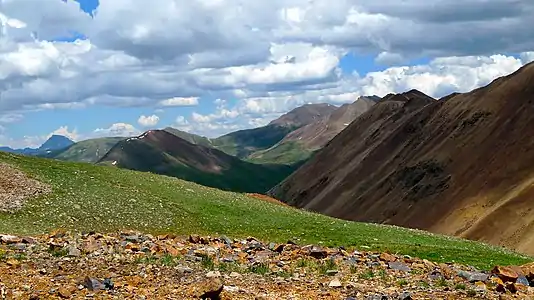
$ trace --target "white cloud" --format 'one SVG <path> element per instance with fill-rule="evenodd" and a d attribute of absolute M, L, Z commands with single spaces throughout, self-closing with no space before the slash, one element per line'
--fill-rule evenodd
<path fill-rule="evenodd" d="M 6 114 L 0 114 L 0 123 L 14 123 L 19 121 L 23 119 L 25 117 L 21 114 L 15 113 L 8 113 Z"/>
<path fill-rule="evenodd" d="M 181 126 L 185 126 L 189 125 L 189 123 L 187 119 L 183 116 L 178 116 L 175 120 L 175 124 Z"/>
<path fill-rule="evenodd" d="M 46 139 L 50 138 L 53 135 L 61 135 L 67 137 L 72 140 L 74 141 L 78 141 L 79 137 L 80 137 L 76 129 L 69 131 L 69 130 L 68 126 L 62 126 L 60 127 L 51 133 L 47 135 Z"/>
<path fill-rule="evenodd" d="M 111 137 L 109 136 L 116 137 L 127 137 L 139 135 L 142 132 L 133 126 L 133 125 L 125 123 L 116 123 L 107 128 L 99 128 L 95 129 L 91 135 L 93 137 Z"/>
<path fill-rule="evenodd" d="M 456 90 L 465 91 L 487 83 L 498 76 L 505 75 L 533 59 L 534 37 L 526 28 L 533 25 L 534 2 L 525 1 L 491 0 L 486 1 L 468 0 L 461 2 L 450 0 L 407 0 L 401 3 L 393 0 L 370 1 L 286 0 L 256 1 L 226 0 L 160 0 L 157 5 L 146 6 L 143 0 L 101 1 L 94 18 L 80 11 L 78 2 L 71 0 L 0 0 L 0 120 L 11 114 L 23 115 L 28 111 L 67 109 L 83 109 L 90 106 L 141 107 L 160 108 L 198 105 L 216 100 L 212 111 L 192 114 L 186 126 L 217 132 L 260 124 L 290 109 L 308 102 L 350 103 L 361 95 L 400 92 L 410 88 L 417 88 L 437 97 Z M 340 65 L 343 56 L 350 52 L 359 55 L 374 55 L 377 63 L 395 67 L 363 75 L 342 73 Z M 70 43 L 51 40 L 68 36 L 72 32 L 81 32 L 89 39 Z M 402 66 L 403 62 L 424 57 L 437 58 L 427 65 Z M 130 125 L 116 130 L 99 128 L 98 134 L 137 131 Z M 522 53 L 519 59 L 492 53 Z"/>
<path fill-rule="evenodd" d="M 157 115 L 151 115 L 149 116 L 141 115 L 138 120 L 138 124 L 144 127 L 148 127 L 157 125 L 160 119 Z"/>
<path fill-rule="evenodd" d="M 160 101 L 159 104 L 163 106 L 194 106 L 198 105 L 198 97 L 174 97 L 164 100 Z"/>
<path fill-rule="evenodd" d="M 534 51 L 530 51 L 532 52 L 527 52 L 521 53 L 521 55 L 520 56 L 523 63 L 526 64 L 534 61 Z"/>
<path fill-rule="evenodd" d="M 204 115 L 194 112 L 193 112 L 191 116 L 193 121 L 199 123 L 208 123 L 212 120 L 210 116 Z"/>

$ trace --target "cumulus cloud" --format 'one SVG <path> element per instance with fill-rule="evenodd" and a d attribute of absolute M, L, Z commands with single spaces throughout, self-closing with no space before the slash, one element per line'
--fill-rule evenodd
<path fill-rule="evenodd" d="M 498 76 L 506 75 L 534 58 L 534 33 L 526 29 L 533 26 L 534 2 L 509 0 L 467 0 L 460 2 L 452 0 L 361 1 L 295 0 L 245 1 L 237 0 L 193 1 L 160 0 L 157 5 L 148 5 L 142 0 L 101 1 L 93 17 L 81 11 L 78 2 L 71 0 L 0 0 L 0 120 L 16 120 L 12 116 L 29 111 L 64 109 L 81 109 L 92 106 L 139 107 L 164 108 L 196 105 L 216 99 L 213 111 L 192 114 L 182 126 L 200 130 L 217 132 L 261 124 L 297 106 L 310 102 L 344 103 L 353 101 L 361 95 L 380 95 L 416 88 L 437 97 L 453 91 L 465 91 L 486 84 Z M 384 66 L 396 66 L 368 74 L 344 73 L 339 65 L 343 57 L 349 53 L 375 56 L 375 62 Z M 92 134 L 103 135 L 130 134 L 139 131 L 130 124 L 118 123 L 108 128 L 101 128 Z M 422 57 L 437 58 L 425 65 L 403 66 L 403 62 Z M 62 43 L 74 32 L 83 34 L 87 39 Z M 520 53 L 520 58 L 500 55 L 494 53 Z M 38 6 L 43 9 L 27 9 Z"/>
<path fill-rule="evenodd" d="M 127 137 L 139 135 L 141 131 L 130 124 L 124 123 L 116 123 L 107 128 L 98 128 L 93 131 L 92 137 L 106 137 L 110 136 L 117 137 Z"/>
<path fill-rule="evenodd" d="M 173 97 L 159 102 L 159 105 L 166 106 L 194 106 L 198 105 L 198 97 Z"/>
<path fill-rule="evenodd" d="M 157 125 L 160 119 L 157 115 L 151 115 L 149 116 L 141 115 L 138 120 L 138 124 L 144 127 L 148 127 Z"/>
<path fill-rule="evenodd" d="M 78 141 L 79 137 L 80 137 L 76 129 L 73 129 L 71 132 L 68 127 L 69 126 L 62 126 L 60 127 L 49 134 L 48 134 L 46 138 L 48 139 L 49 138 L 53 135 L 61 135 L 66 137 L 74 141 Z"/>

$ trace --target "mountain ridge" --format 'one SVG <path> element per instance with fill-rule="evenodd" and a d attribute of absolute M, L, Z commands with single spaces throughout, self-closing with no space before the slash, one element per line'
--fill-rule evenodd
<path fill-rule="evenodd" d="M 534 225 L 534 216 L 527 197 L 534 192 L 531 179 L 534 169 L 528 162 L 534 162 L 534 143 L 524 138 L 534 127 L 534 64 L 530 63 L 511 74 L 497 79 L 488 85 L 469 92 L 455 95 L 444 101 L 427 102 L 422 96 L 405 102 L 404 97 L 392 96 L 376 105 L 337 136 L 310 161 L 268 193 L 293 205 L 347 219 L 392 224 L 469 238 L 533 253 L 534 239 L 527 230 Z M 316 179 L 305 174 L 323 174 Z M 384 103 L 394 110 L 388 112 Z M 504 232 L 497 236 L 496 231 Z"/>
<path fill-rule="evenodd" d="M 215 148 L 191 143 L 165 130 L 149 130 L 139 136 L 129 138 L 119 142 L 108 151 L 97 163 L 117 167 L 172 176 L 201 184 L 226 190 L 263 193 L 292 172 L 294 168 L 283 165 L 262 165 L 246 162 Z"/>

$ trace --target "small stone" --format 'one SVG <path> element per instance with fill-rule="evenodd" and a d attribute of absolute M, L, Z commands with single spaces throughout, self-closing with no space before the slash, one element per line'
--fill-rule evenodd
<path fill-rule="evenodd" d="M 15 259 L 11 258 L 6 261 L 6 262 L 8 266 L 15 268 L 19 267 L 21 263 L 19 263 L 21 262 Z"/>
<path fill-rule="evenodd" d="M 81 251 L 77 248 L 74 246 L 70 246 L 68 249 L 68 256 L 73 257 L 79 257 L 81 255 Z"/>
<path fill-rule="evenodd" d="M 236 272 L 231 272 L 230 275 L 230 277 L 238 278 L 242 276 L 242 275 Z"/>
<path fill-rule="evenodd" d="M 103 289 L 103 286 L 101 282 L 97 279 L 86 276 L 83 281 L 83 283 L 84 287 L 91 291 L 97 291 Z"/>
<path fill-rule="evenodd" d="M 226 236 L 224 235 L 222 235 L 221 238 L 224 242 L 226 245 L 231 246 L 233 243 L 233 241 Z"/>
<path fill-rule="evenodd" d="M 319 247 L 315 246 L 313 246 L 310 251 L 309 254 L 311 256 L 317 259 L 322 259 L 327 257 L 327 251 Z"/>
<path fill-rule="evenodd" d="M 342 287 L 342 284 L 340 280 L 338 279 L 334 279 L 330 281 L 329 286 L 330 287 L 335 288 Z"/>
<path fill-rule="evenodd" d="M 496 275 L 504 281 L 502 282 L 515 282 L 519 276 L 519 274 L 511 268 L 509 267 L 500 266 L 496 266 L 492 269 L 491 273 Z"/>
<path fill-rule="evenodd" d="M 396 262 L 389 262 L 388 265 L 390 269 L 402 271 L 406 272 L 410 272 L 412 270 L 405 264 L 400 262 L 394 261 Z"/>
<path fill-rule="evenodd" d="M 211 271 L 206 274 L 207 279 L 208 278 L 216 278 L 221 277 L 221 273 L 218 271 Z"/>
<path fill-rule="evenodd" d="M 486 291 L 487 289 L 486 284 L 484 282 L 478 281 L 476 282 L 475 283 L 475 290 L 478 291 Z"/>
<path fill-rule="evenodd" d="M 388 253 L 382 253 L 379 258 L 380 258 L 380 260 L 387 262 L 392 262 L 396 261 L 396 257 Z"/>
<path fill-rule="evenodd" d="M 516 283 L 517 284 L 523 285 L 525 286 L 529 286 L 529 282 L 525 276 L 523 275 L 521 275 L 517 278 Z"/>
<path fill-rule="evenodd" d="M 469 281 L 470 282 L 482 281 L 486 281 L 487 280 L 489 276 L 488 275 L 484 273 L 476 272 L 460 271 L 458 274 L 458 276 L 463 278 Z"/>
<path fill-rule="evenodd" d="M 67 299 L 72 297 L 72 293 L 67 289 L 63 287 L 60 287 L 57 292 L 58 292 L 58 295 L 62 298 Z"/>
<path fill-rule="evenodd" d="M 190 235 L 189 238 L 189 242 L 196 244 L 200 243 L 201 240 L 199 235 Z"/>
<path fill-rule="evenodd" d="M 398 299 L 401 300 L 411 300 L 413 299 L 410 292 L 405 292 L 407 291 L 403 292 L 402 292 Z"/>
<path fill-rule="evenodd" d="M 220 280 L 218 279 L 209 279 L 205 281 L 200 283 L 197 289 L 197 296 L 202 299 L 219 299 L 220 295 L 224 288 L 224 286 Z"/>

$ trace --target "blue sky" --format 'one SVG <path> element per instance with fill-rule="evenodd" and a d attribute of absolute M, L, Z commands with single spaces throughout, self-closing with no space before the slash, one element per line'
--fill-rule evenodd
<path fill-rule="evenodd" d="M 462 6 L 453 1 L 405 1 L 404 6 L 389 0 L 355 4 L 340 2 L 335 5 L 326 0 L 307 2 L 296 0 L 259 1 L 239 6 L 238 0 L 204 1 L 163 0 L 157 7 L 147 7 L 139 0 L 104 1 L 86 0 L 30 0 L 23 2 L 0 4 L 0 42 L 8 46 L 0 49 L 0 144 L 15 147 L 36 146 L 53 133 L 64 134 L 76 140 L 112 135 L 133 135 L 148 129 L 170 126 L 208 136 L 217 136 L 234 130 L 264 125 L 281 114 L 304 103 L 327 102 L 337 104 L 352 102 L 362 95 L 381 95 L 416 88 L 437 98 L 452 91 L 467 91 L 488 83 L 496 77 L 508 74 L 534 58 L 532 37 L 518 29 L 533 21 L 529 17 L 530 4 L 514 7 L 498 0 L 494 0 L 484 7 L 500 13 L 486 16 L 476 0 L 467 0 Z M 31 2 L 47 4 L 43 10 L 34 10 Z M 498 26 L 507 17 L 506 26 Z M 96 10 L 94 17 L 87 14 Z"/>

